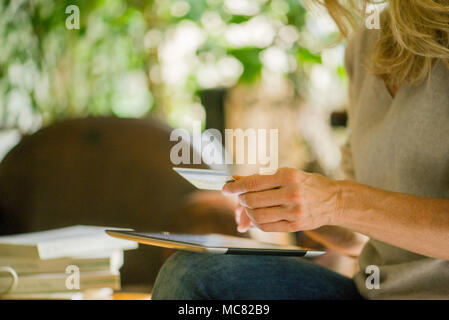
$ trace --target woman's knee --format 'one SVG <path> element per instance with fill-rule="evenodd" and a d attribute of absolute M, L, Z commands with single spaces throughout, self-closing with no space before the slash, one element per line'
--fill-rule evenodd
<path fill-rule="evenodd" d="M 171 257 L 162 268 L 157 278 L 153 294 L 153 299 L 224 299 L 228 300 L 239 299 L 341 299 L 350 298 L 359 295 L 351 279 L 342 276 L 331 271 L 299 258 L 260 256 L 244 256 L 178 252 Z"/>
<path fill-rule="evenodd" d="M 158 275 L 153 292 L 153 299 L 233 299 L 237 289 L 245 285 L 248 277 L 247 273 L 250 273 L 256 266 L 260 265 L 260 260 L 252 256 L 244 257 L 240 256 L 200 253 L 193 253 L 180 251 L 171 256 L 163 266 Z"/>
<path fill-rule="evenodd" d="M 153 291 L 153 299 L 202 299 L 204 278 L 208 277 L 209 264 L 213 263 L 212 261 L 213 255 L 180 251 L 172 255 L 165 263 L 158 274 Z"/>

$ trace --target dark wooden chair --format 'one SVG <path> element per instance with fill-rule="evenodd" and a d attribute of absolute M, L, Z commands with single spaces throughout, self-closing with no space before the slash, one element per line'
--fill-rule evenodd
<path fill-rule="evenodd" d="M 173 171 L 170 159 L 170 149 L 177 142 L 169 142 L 170 128 L 153 119 L 84 118 L 59 122 L 24 138 L 0 163 L 0 235 L 43 230 L 78 224 L 133 228 L 137 230 L 166 230 L 174 226 L 179 230 L 188 230 L 192 227 L 188 217 L 182 218 L 184 199 L 190 199 L 188 206 L 192 206 L 190 196 L 195 189 Z M 126 286 L 139 286 L 143 288 L 150 288 L 163 261 L 164 254 L 161 249 L 142 245 L 138 250 L 125 252 L 125 265 L 122 269 L 122 283 Z M 203 231 L 219 232 L 223 218 L 218 218 L 216 225 L 214 219 L 209 217 L 208 222 L 212 227 L 206 226 Z M 233 225 L 233 217 L 224 213 L 228 226 Z M 225 208 L 226 213 L 233 209 Z"/>

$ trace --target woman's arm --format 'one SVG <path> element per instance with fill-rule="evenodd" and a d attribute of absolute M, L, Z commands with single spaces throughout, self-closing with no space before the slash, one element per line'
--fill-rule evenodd
<path fill-rule="evenodd" d="M 426 198 L 381 190 L 349 181 L 333 181 L 320 175 L 306 173 L 296 169 L 282 168 L 273 175 L 254 175 L 226 184 L 223 189 L 224 194 L 239 194 L 239 202 L 246 209 L 239 220 L 241 230 L 249 226 L 250 221 L 261 230 L 269 232 L 292 232 L 302 230 L 313 230 L 326 225 L 330 225 L 344 227 L 395 246 L 423 255 L 441 259 L 449 260 L 449 200 Z"/>
<path fill-rule="evenodd" d="M 340 205 L 334 216 L 334 223 L 341 226 L 352 229 L 384 242 L 416 253 L 440 259 L 449 260 L 449 200 L 429 198 L 387 191 L 363 185 L 350 181 L 339 182 L 341 193 Z"/>
<path fill-rule="evenodd" d="M 314 240 L 324 245 L 328 248 L 333 249 L 345 255 L 354 257 L 359 256 L 368 239 L 366 236 L 348 229 L 337 226 L 324 226 L 314 230 L 306 231 L 305 232 L 308 236 Z M 355 175 L 349 138 L 348 141 L 340 147 L 342 157 L 341 166 L 340 165 L 342 172 L 347 179 L 351 180 L 355 180 Z"/>
<path fill-rule="evenodd" d="M 367 237 L 351 230 L 337 226 L 323 226 L 314 230 L 304 231 L 305 234 L 312 239 L 320 243 L 326 247 L 334 250 L 346 256 L 355 257 L 359 256 L 362 250 L 368 239 Z"/>

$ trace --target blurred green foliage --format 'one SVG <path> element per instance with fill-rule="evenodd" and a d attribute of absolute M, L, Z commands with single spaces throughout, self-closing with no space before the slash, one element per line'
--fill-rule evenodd
<path fill-rule="evenodd" d="M 278 32 L 282 26 L 291 26 L 295 27 L 299 34 L 304 28 L 306 23 L 306 9 L 300 0 L 251 0 L 248 2 L 257 3 L 259 7 L 256 13 L 247 15 L 239 14 L 232 14 L 224 5 L 225 1 L 221 0 L 164 0 L 156 2 L 158 6 L 158 17 L 160 26 L 165 25 L 165 27 L 187 20 L 191 20 L 199 25 L 201 20 L 205 13 L 212 11 L 218 13 L 223 22 L 227 25 L 247 23 L 256 16 L 263 16 L 267 18 L 272 22 L 277 22 L 276 28 Z M 240 80 L 244 82 L 253 82 L 259 77 L 263 66 L 260 56 L 261 51 L 267 47 L 272 46 L 272 43 L 263 47 L 257 46 L 247 46 L 240 48 L 236 48 L 226 42 L 223 34 L 215 35 L 209 33 L 204 45 L 199 48 L 198 52 L 202 53 L 207 52 L 217 52 L 217 48 L 223 48 L 226 53 L 234 57 L 242 63 L 244 69 L 241 75 Z M 288 48 L 288 53 L 297 58 L 300 68 L 303 64 L 314 63 L 321 63 L 321 59 L 320 55 L 314 54 L 299 41 L 295 41 L 292 46 Z M 173 17 L 170 10 L 175 2 L 188 2 L 190 9 L 185 15 L 179 17 Z M 276 34 L 274 41 L 278 39 L 280 35 Z M 296 73 L 295 69 L 292 73 Z"/>
<path fill-rule="evenodd" d="M 28 131 L 57 119 L 74 116 L 113 114 L 120 115 L 144 115 L 152 106 L 152 97 L 148 88 L 145 70 L 147 58 L 141 41 L 148 27 L 143 13 L 147 7 L 146 1 L 102 0 L 81 0 L 77 1 L 61 0 L 1 0 L 0 5 L 0 37 L 2 45 L 0 52 L 0 94 L 1 126 L 6 127 L 18 126 L 22 131 Z M 70 30 L 66 29 L 66 19 L 70 16 L 66 12 L 66 8 L 74 3 L 80 10 L 80 30 Z M 136 86 L 130 88 L 130 83 Z"/>
<path fill-rule="evenodd" d="M 257 16 L 263 17 L 275 25 L 276 33 L 284 26 L 294 27 L 300 33 L 306 24 L 306 10 L 299 0 L 247 0 L 258 8 L 252 14 L 234 13 L 225 7 L 224 0 L 56 0 L 0 0 L 0 39 L 2 46 L 0 53 L 0 128 L 16 127 L 25 132 L 33 131 L 41 126 L 61 118 L 92 115 L 110 115 L 140 117 L 152 112 L 175 113 L 183 115 L 177 110 L 197 101 L 197 91 L 203 88 L 198 78 L 195 67 L 190 71 L 182 88 L 183 92 L 173 95 L 164 83 L 164 79 L 155 82 L 150 75 L 152 68 L 160 64 L 160 53 L 157 47 L 146 46 L 144 40 L 151 29 L 160 31 L 162 41 L 166 40 L 166 33 L 178 25 L 188 21 L 204 31 L 207 39 L 196 50 L 197 55 L 208 54 L 232 57 L 239 61 L 243 68 L 238 81 L 253 82 L 259 78 L 264 67 L 261 57 L 262 51 L 274 45 L 279 39 L 279 34 L 275 34 L 272 42 L 263 46 L 251 45 L 236 47 L 230 44 L 222 33 L 216 34 L 207 29 L 201 21 L 207 12 L 215 12 L 226 26 L 246 24 Z M 313 53 L 300 41 L 295 40 L 292 44 L 283 47 L 288 56 L 293 57 L 297 64 L 296 68 L 285 73 L 297 84 L 307 76 L 300 70 L 304 65 L 321 63 L 321 57 Z M 70 30 L 66 29 L 66 7 L 74 4 L 80 8 L 80 30 Z M 185 112 L 193 111 L 186 107 Z"/>

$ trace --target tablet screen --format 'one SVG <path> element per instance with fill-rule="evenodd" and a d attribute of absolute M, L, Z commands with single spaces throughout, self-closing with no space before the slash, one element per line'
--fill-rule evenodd
<path fill-rule="evenodd" d="M 168 241 L 172 241 L 180 243 L 197 245 L 205 247 L 214 247 L 237 248 L 252 248 L 283 249 L 302 250 L 302 248 L 295 246 L 283 246 L 261 242 L 254 240 L 244 238 L 215 234 L 200 235 L 186 234 L 172 234 L 167 232 L 161 233 L 150 233 L 127 231 L 127 234 L 136 236 Z"/>

